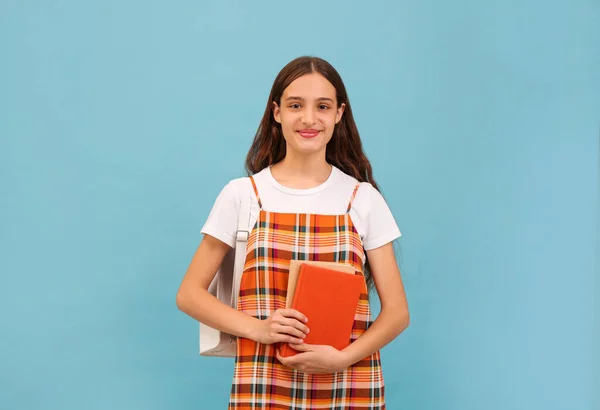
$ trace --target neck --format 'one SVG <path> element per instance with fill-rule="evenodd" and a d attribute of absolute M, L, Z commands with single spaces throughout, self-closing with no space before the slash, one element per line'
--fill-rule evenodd
<path fill-rule="evenodd" d="M 325 152 L 308 155 L 298 155 L 292 151 L 288 151 L 284 159 L 270 168 L 273 176 L 278 182 L 291 188 L 304 189 L 309 189 L 325 182 L 329 177 L 332 171 L 332 166 L 328 164 L 325 158 Z"/>

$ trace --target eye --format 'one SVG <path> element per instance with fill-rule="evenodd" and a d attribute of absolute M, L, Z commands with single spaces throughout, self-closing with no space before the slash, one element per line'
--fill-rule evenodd
<path fill-rule="evenodd" d="M 289 107 L 293 109 L 297 109 L 300 108 L 300 104 L 298 103 L 292 103 Z"/>
<path fill-rule="evenodd" d="M 324 104 L 321 104 L 319 107 L 319 109 L 325 110 L 329 109 L 329 106 Z"/>

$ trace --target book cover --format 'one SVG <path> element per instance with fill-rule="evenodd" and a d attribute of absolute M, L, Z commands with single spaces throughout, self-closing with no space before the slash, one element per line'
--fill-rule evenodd
<path fill-rule="evenodd" d="M 286 308 L 291 308 L 299 272 L 302 264 L 306 264 L 323 267 L 354 275 L 356 272 L 354 267 L 350 264 L 338 262 L 318 261 L 291 260 L 289 269 L 287 293 L 286 304 Z"/>
<path fill-rule="evenodd" d="M 291 307 L 303 313 L 308 319 L 307 325 L 310 331 L 304 341 L 308 344 L 329 345 L 339 350 L 343 349 L 349 345 L 354 320 L 361 292 L 364 287 L 364 279 L 362 275 L 350 274 L 333 269 L 307 264 L 301 264 L 300 269 Z M 285 343 L 281 349 L 281 355 L 285 357 L 291 356 L 297 353 L 289 344 Z"/>

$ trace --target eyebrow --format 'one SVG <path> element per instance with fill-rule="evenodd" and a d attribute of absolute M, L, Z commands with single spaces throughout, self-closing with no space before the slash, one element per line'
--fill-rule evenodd
<path fill-rule="evenodd" d="M 295 100 L 301 101 L 305 100 L 301 97 L 295 96 L 291 96 L 286 98 L 286 101 Z M 328 101 L 332 103 L 334 102 L 331 98 L 325 97 L 321 97 L 316 100 L 318 101 Z"/>

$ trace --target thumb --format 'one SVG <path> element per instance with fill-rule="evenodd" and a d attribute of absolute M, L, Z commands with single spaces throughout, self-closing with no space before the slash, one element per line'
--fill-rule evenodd
<path fill-rule="evenodd" d="M 290 344 L 291 347 L 297 351 L 302 352 L 307 352 L 312 351 L 314 350 L 313 345 L 303 343 L 301 344 Z"/>

